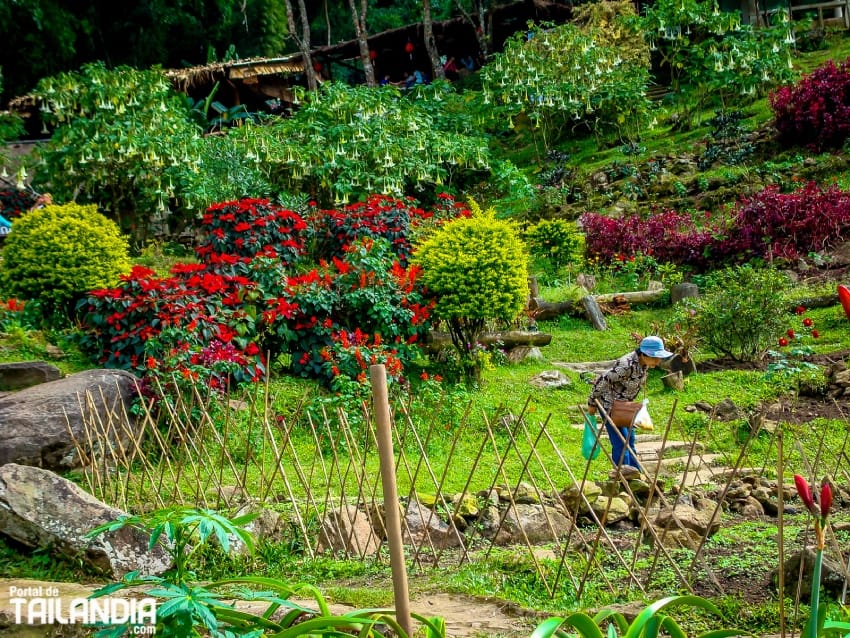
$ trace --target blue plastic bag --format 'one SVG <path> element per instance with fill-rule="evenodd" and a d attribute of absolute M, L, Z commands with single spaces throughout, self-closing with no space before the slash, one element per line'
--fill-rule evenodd
<path fill-rule="evenodd" d="M 594 460 L 598 455 L 600 451 L 600 445 L 598 441 L 598 423 L 595 415 L 587 414 L 585 417 L 581 452 L 583 457 L 588 460 Z"/>

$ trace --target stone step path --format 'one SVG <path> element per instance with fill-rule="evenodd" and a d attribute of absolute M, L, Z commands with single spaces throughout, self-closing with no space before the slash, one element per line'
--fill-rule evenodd
<path fill-rule="evenodd" d="M 704 443 L 688 441 L 672 440 L 662 441 L 662 435 L 655 432 L 636 434 L 635 448 L 642 466 L 651 480 L 656 474 L 663 479 L 670 479 L 675 484 L 690 487 L 708 484 L 723 484 L 729 479 L 733 469 L 725 465 L 725 455 L 706 452 Z M 607 434 L 603 428 L 599 439 L 608 439 Z M 583 423 L 571 426 L 576 429 L 583 429 Z M 694 446 L 690 462 L 688 462 L 688 455 Z M 663 444 L 663 458 L 659 458 Z M 739 474 L 747 472 L 742 469 Z"/>
<path fill-rule="evenodd" d="M 635 448 L 644 470 L 650 478 L 656 477 L 673 480 L 677 485 L 689 487 L 725 481 L 731 468 L 723 466 L 724 454 L 706 453 L 704 444 L 700 442 L 669 440 L 663 443 L 661 435 L 652 433 L 636 435 Z"/>

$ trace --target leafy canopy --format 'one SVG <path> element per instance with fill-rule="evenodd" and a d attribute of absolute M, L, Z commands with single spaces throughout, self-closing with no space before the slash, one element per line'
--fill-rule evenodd
<path fill-rule="evenodd" d="M 649 104 L 645 96 L 649 76 L 648 67 L 637 58 L 624 58 L 617 47 L 600 44 L 595 29 L 583 30 L 571 24 L 559 25 L 531 25 L 528 32 L 520 32 L 508 40 L 503 53 L 495 55 L 492 61 L 482 69 L 483 102 L 499 106 L 513 116 L 522 112 L 541 127 L 545 138 L 551 137 L 555 130 L 571 120 L 583 120 L 594 130 L 608 126 L 624 127 L 634 135 L 649 113 Z"/>
<path fill-rule="evenodd" d="M 175 174 L 196 169 L 199 162 L 196 149 L 201 133 L 200 128 L 190 122 L 184 100 L 176 92 L 161 70 L 138 70 L 126 67 L 109 70 L 101 62 L 84 66 L 79 72 L 65 73 L 42 79 L 33 92 L 46 123 L 57 127 L 52 137 L 42 150 L 35 183 L 49 187 L 56 200 L 98 204 L 100 209 L 114 214 L 124 231 L 133 231 L 144 236 L 153 221 L 165 222 L 169 199 L 176 195 Z"/>

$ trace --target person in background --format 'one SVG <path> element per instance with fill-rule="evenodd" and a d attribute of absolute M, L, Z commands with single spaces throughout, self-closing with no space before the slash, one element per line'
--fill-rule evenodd
<path fill-rule="evenodd" d="M 459 70 L 453 56 L 449 56 L 443 64 L 443 68 L 446 78 L 451 81 L 456 81 L 459 77 Z"/>
<path fill-rule="evenodd" d="M 665 349 L 662 339 L 657 336 L 648 336 L 643 339 L 635 350 L 619 358 L 609 370 L 599 376 L 594 382 L 588 401 L 588 412 L 592 415 L 597 413 L 597 402 L 602 406 L 606 415 L 610 414 L 614 400 L 634 401 L 646 383 L 648 370 L 657 366 L 663 361 L 673 356 L 673 353 Z M 617 427 L 606 417 L 605 424 L 612 450 L 612 459 L 616 470 L 620 470 L 624 473 L 643 473 L 635 449 L 635 433 L 633 427 Z"/>

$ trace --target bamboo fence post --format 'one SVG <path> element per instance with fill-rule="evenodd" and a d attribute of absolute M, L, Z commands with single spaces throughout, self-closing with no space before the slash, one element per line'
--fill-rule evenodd
<path fill-rule="evenodd" d="M 394 457 L 387 387 L 386 370 L 382 364 L 370 365 L 370 377 L 377 430 L 377 436 L 386 518 L 386 530 L 389 548 L 396 615 L 399 624 L 409 637 L 412 633 L 407 576 L 402 541 L 400 516 L 395 476 Z"/>

